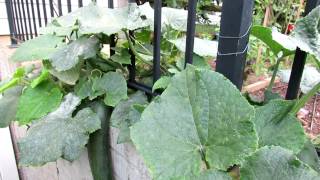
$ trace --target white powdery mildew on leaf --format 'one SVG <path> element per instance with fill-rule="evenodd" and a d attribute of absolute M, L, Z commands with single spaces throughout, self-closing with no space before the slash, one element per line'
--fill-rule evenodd
<path fill-rule="evenodd" d="M 211 168 L 225 170 L 230 166 L 240 163 L 247 156 L 254 152 L 257 147 L 257 137 L 251 120 L 254 115 L 254 110 L 231 82 L 221 75 L 215 72 L 208 70 L 197 70 L 192 66 L 188 66 L 187 69 L 173 77 L 171 83 L 158 100 L 154 100 L 142 113 L 141 120 L 134 125 L 131 129 L 131 138 L 139 153 L 143 156 L 148 167 L 151 173 L 155 179 L 166 179 L 199 175 L 203 164 L 202 159 L 204 156 Z"/>
<path fill-rule="evenodd" d="M 81 99 L 71 94 L 65 95 L 65 100 L 58 109 L 47 116 L 39 120 L 31 126 L 27 133 L 27 136 L 21 139 L 18 144 L 19 145 L 20 155 L 19 164 L 25 166 L 39 166 L 49 162 L 55 161 L 61 157 L 67 160 L 72 161 L 78 158 L 89 138 L 89 134 L 100 128 L 100 118 L 89 108 L 85 108 L 81 110 L 72 118 L 72 113 L 80 103 Z"/>

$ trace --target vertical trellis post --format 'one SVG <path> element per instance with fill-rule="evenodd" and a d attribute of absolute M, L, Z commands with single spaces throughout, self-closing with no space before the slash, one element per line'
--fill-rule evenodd
<path fill-rule="evenodd" d="M 287 101 L 288 100 L 292 100 L 297 98 L 298 96 L 300 85 L 302 77 L 305 64 L 306 63 L 307 53 L 298 48 L 297 49 L 295 54 L 294 63 L 293 61 L 292 71 L 290 77 L 288 88 L 286 96 Z M 308 0 L 307 3 L 304 16 L 305 15 L 307 15 L 313 9 L 320 4 L 320 0 Z"/>
<path fill-rule="evenodd" d="M 250 28 L 252 23 L 252 17 L 254 2 L 254 0 L 225 0 L 223 1 L 221 22 L 220 31 L 218 52 L 217 61 L 217 71 L 223 74 L 229 79 L 240 89 L 241 89 L 243 82 L 243 75 L 246 62 L 246 53 L 248 48 L 248 44 Z"/>
<path fill-rule="evenodd" d="M 7 12 L 8 21 L 9 25 L 10 37 L 11 41 L 11 45 L 16 45 L 17 43 L 16 39 L 15 41 L 16 30 L 15 32 L 14 20 L 15 22 L 14 15 L 12 9 L 13 6 L 11 1 L 7 0 L 5 1 Z"/>

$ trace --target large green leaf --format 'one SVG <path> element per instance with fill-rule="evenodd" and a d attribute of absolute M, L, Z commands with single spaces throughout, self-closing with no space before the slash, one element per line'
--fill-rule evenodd
<path fill-rule="evenodd" d="M 58 107 L 61 102 L 63 94 L 62 93 L 58 87 L 51 82 L 47 81 L 40 84 L 34 88 L 30 87 L 29 87 L 25 90 L 24 91 L 19 100 L 18 108 L 17 113 L 17 119 L 21 125 L 30 123 L 31 121 L 42 117 L 54 110 Z"/>
<path fill-rule="evenodd" d="M 114 106 L 116 105 L 122 100 L 127 98 L 127 84 L 125 79 L 124 79 L 123 75 L 117 72 L 109 72 L 105 74 L 100 78 L 93 82 L 93 90 L 98 91 L 104 91 L 106 94 L 104 100 L 105 104 L 110 106 Z"/>
<path fill-rule="evenodd" d="M 282 100 L 272 100 L 267 104 L 261 107 L 257 108 L 255 117 L 253 121 L 255 124 L 256 130 L 258 134 L 259 138 L 259 146 L 261 147 L 269 145 L 275 145 L 283 147 L 291 150 L 296 153 L 300 152 L 304 145 L 306 140 L 306 135 L 305 137 L 304 131 L 298 119 L 293 115 L 289 113 L 291 109 L 295 102 L 286 101 Z"/>
<path fill-rule="evenodd" d="M 228 173 L 221 171 L 210 169 L 211 170 L 207 170 L 203 172 L 199 175 L 194 177 L 186 177 L 186 179 L 184 180 L 232 180 L 231 176 L 229 175 L 228 174 Z"/>
<path fill-rule="evenodd" d="M 240 170 L 241 180 L 302 180 L 320 180 L 320 175 L 315 171 L 308 166 L 304 164 L 299 160 L 297 158 L 292 152 L 281 147 L 264 147 L 251 156 L 245 161 Z"/>
<path fill-rule="evenodd" d="M 310 140 L 307 140 L 303 149 L 301 150 L 297 156 L 299 159 L 300 160 L 311 167 L 319 173 L 320 173 L 320 163 L 318 155 L 316 150 L 314 146 L 311 142 Z"/>
<path fill-rule="evenodd" d="M 203 167 L 205 159 L 209 167 L 225 170 L 229 167 L 239 163 L 247 156 L 254 152 L 258 145 L 256 133 L 252 122 L 251 121 L 254 115 L 254 108 L 250 105 L 233 84 L 220 74 L 209 70 L 198 69 L 190 65 L 183 71 L 174 76 L 171 83 L 161 96 L 155 100 L 146 108 L 142 114 L 141 120 L 131 127 L 131 138 L 138 151 L 144 158 L 146 163 L 149 168 L 152 175 L 155 179 L 167 179 L 194 175 L 198 175 Z"/>
<path fill-rule="evenodd" d="M 43 35 L 27 41 L 23 43 L 22 43 L 12 56 L 11 59 L 12 60 L 16 62 L 29 61 L 39 60 L 48 59 L 55 50 L 58 44 L 62 43 L 63 38 L 54 36 L 52 35 Z"/>
<path fill-rule="evenodd" d="M 23 87 L 18 86 L 10 89 L 9 89 L 3 93 L 2 98 L 0 94 L 0 128 L 6 127 L 9 126 L 12 121 L 16 120 L 16 114 L 18 103 L 19 98 L 21 94 L 22 88 Z"/>
<path fill-rule="evenodd" d="M 57 78 L 61 81 L 67 84 L 71 85 L 75 85 L 76 83 L 79 79 L 81 70 L 83 63 L 81 60 L 76 66 L 68 70 L 64 71 L 58 71 L 53 67 L 52 66 L 49 62 L 44 62 L 45 67 L 46 67 L 51 75 Z"/>
<path fill-rule="evenodd" d="M 49 162 L 55 161 L 61 157 L 67 160 L 72 161 L 78 158 L 87 143 L 89 138 L 89 134 L 100 128 L 100 120 L 96 113 L 95 113 L 89 108 L 81 109 L 73 118 L 72 114 L 76 108 L 80 103 L 81 99 L 71 94 L 67 94 L 64 101 L 57 110 L 49 114 L 32 125 L 28 132 L 26 137 L 22 138 L 18 143 L 20 152 L 19 164 L 26 166 L 39 166 Z"/>
<path fill-rule="evenodd" d="M 64 71 L 69 70 L 73 68 L 78 64 L 80 59 L 86 59 L 95 56 L 98 49 L 98 39 L 94 37 L 86 38 L 88 37 L 80 37 L 80 38 L 74 41 L 67 45 L 64 45 L 60 47 L 50 56 L 49 60 L 53 66 L 54 66 L 57 71 Z"/>
<path fill-rule="evenodd" d="M 124 29 L 132 30 L 140 28 L 149 26 L 150 22 L 147 20 L 142 18 L 144 14 L 135 3 L 131 3 L 126 7 L 112 9 L 108 8 L 100 7 L 92 3 L 87 6 L 80 8 L 75 11 L 71 13 L 56 19 L 53 25 L 52 23 L 49 28 L 42 31 L 45 33 L 55 33 L 59 35 L 70 35 L 71 30 L 77 30 L 79 34 L 94 34 L 103 33 L 109 35 L 114 34 L 120 32 Z M 61 29 L 61 27 L 68 27 L 68 29 Z M 76 23 L 80 25 L 75 28 Z"/>
<path fill-rule="evenodd" d="M 320 6 L 316 8 L 305 17 L 297 21 L 295 28 L 293 32 L 293 37 L 296 39 L 298 47 L 303 50 L 307 52 L 316 56 L 319 61 L 320 61 L 320 13 Z"/>
<path fill-rule="evenodd" d="M 251 34 L 259 39 L 265 43 L 271 50 L 275 55 L 279 57 L 282 56 L 287 56 L 295 53 L 294 52 L 294 51 L 297 47 L 293 39 L 289 36 L 282 34 L 276 30 L 267 27 L 259 26 L 253 26 L 251 30 Z"/>
<path fill-rule="evenodd" d="M 120 143 L 128 142 L 131 140 L 130 137 L 130 132 L 129 127 L 133 125 L 133 124 L 137 122 L 137 116 L 139 120 L 140 119 L 141 113 L 137 111 L 134 107 L 135 104 L 144 105 L 148 103 L 147 98 L 142 92 L 138 91 L 127 99 L 122 101 L 117 105 L 112 113 L 110 121 L 111 125 L 115 127 L 120 129 L 120 131 L 117 142 Z"/>

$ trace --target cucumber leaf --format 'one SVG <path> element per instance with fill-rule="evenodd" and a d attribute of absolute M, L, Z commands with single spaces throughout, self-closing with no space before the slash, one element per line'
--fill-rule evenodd
<path fill-rule="evenodd" d="M 320 25 L 319 27 L 320 21 L 320 6 L 318 6 L 318 7 L 311 11 L 306 17 L 299 19 L 296 23 L 295 28 L 293 32 L 293 36 L 296 40 L 299 48 L 313 55 L 320 61 Z"/>
<path fill-rule="evenodd" d="M 81 110 L 73 117 L 72 114 L 81 101 L 79 98 L 72 94 L 65 95 L 65 97 L 63 102 L 56 111 L 52 112 L 35 123 L 31 127 L 28 131 L 26 137 L 22 138 L 18 143 L 20 152 L 19 164 L 25 166 L 39 166 L 49 162 L 55 161 L 61 157 L 69 161 L 76 160 L 79 156 L 87 143 L 89 138 L 89 134 L 94 132 L 100 128 L 100 124 L 101 122 L 97 114 L 93 112 L 90 108 L 85 108 Z"/>
<path fill-rule="evenodd" d="M 184 180 L 232 180 L 231 176 L 229 175 L 228 174 L 228 173 L 221 171 L 210 169 L 211 170 L 207 170 L 203 172 L 199 175 L 194 177 L 188 177 Z"/>
<path fill-rule="evenodd" d="M 49 81 L 47 81 L 40 84 L 34 88 L 30 87 L 24 90 L 19 100 L 18 108 L 16 117 L 19 122 L 20 126 L 21 125 L 27 124 L 34 120 L 38 119 L 44 116 L 58 108 L 61 102 L 63 94 L 60 90 L 56 85 Z"/>
<path fill-rule="evenodd" d="M 135 106 L 136 105 L 144 105 L 148 103 L 147 98 L 142 92 L 139 91 L 132 95 L 126 100 L 121 101 L 114 109 L 112 113 L 110 121 L 111 125 L 112 126 L 120 129 L 120 131 L 117 142 L 118 143 L 130 142 L 131 140 L 130 135 L 130 131 L 129 127 L 130 127 L 139 120 L 142 112 L 138 110 Z"/>
<path fill-rule="evenodd" d="M 240 180 L 271 180 L 269 179 L 278 180 L 318 180 L 320 176 L 317 172 L 299 160 L 297 158 L 292 152 L 288 150 L 281 147 L 273 146 L 275 147 L 264 147 L 259 150 L 251 156 L 247 158 L 240 170 L 241 175 Z"/>
<path fill-rule="evenodd" d="M 168 85 L 169 85 L 171 81 L 171 77 L 167 76 L 163 76 L 158 80 L 157 80 L 153 86 L 152 91 L 154 92 L 159 89 L 166 89 Z"/>
<path fill-rule="evenodd" d="M 263 106 L 256 109 L 256 115 L 253 121 L 255 124 L 256 130 L 258 134 L 259 138 L 259 147 L 275 145 L 283 147 L 293 151 L 296 153 L 300 152 L 304 146 L 306 139 L 303 128 L 300 123 L 298 119 L 293 115 L 289 113 L 295 102 L 280 100 L 272 100 L 267 104 Z"/>
<path fill-rule="evenodd" d="M 289 36 L 282 34 L 275 29 L 272 29 L 268 27 L 258 26 L 253 26 L 251 30 L 251 35 L 252 35 L 256 37 L 265 43 L 271 50 L 274 54 L 275 55 L 279 57 L 281 56 L 285 57 L 295 53 L 296 47 L 294 40 Z"/>
<path fill-rule="evenodd" d="M 235 164 L 240 164 L 245 158 L 256 150 L 258 143 L 258 139 L 251 120 L 254 115 L 254 109 L 246 100 L 232 83 L 220 74 L 209 70 L 201 69 L 196 69 L 194 66 L 188 65 L 187 69 L 174 76 L 171 83 L 161 96 L 153 101 L 142 113 L 141 120 L 131 127 L 131 138 L 137 149 L 144 159 L 154 179 L 169 179 L 199 175 L 204 164 L 213 168 L 224 170 Z"/>
<path fill-rule="evenodd" d="M 16 120 L 16 116 L 17 108 L 20 96 L 22 91 L 22 87 L 21 86 L 17 86 L 10 89 L 9 89 L 3 93 L 2 98 L 0 95 L 0 115 L 1 113 L 0 120 L 0 128 L 3 128 L 9 126 L 12 121 Z"/>
<path fill-rule="evenodd" d="M 44 68 L 43 70 L 42 68 L 41 74 L 35 79 L 31 82 L 30 86 L 33 88 L 34 88 L 44 81 L 48 80 L 48 79 L 50 75 L 48 70 Z"/>
<path fill-rule="evenodd" d="M 106 94 L 104 100 L 105 104 L 111 106 L 115 106 L 122 100 L 127 99 L 127 85 L 126 81 L 123 76 L 123 75 L 117 72 L 109 72 L 105 74 L 104 73 L 103 77 L 99 78 L 95 81 L 93 83 L 92 89 L 95 91 L 101 91 L 105 93 Z"/>
<path fill-rule="evenodd" d="M 319 157 L 316 150 L 314 145 L 312 144 L 310 140 L 307 140 L 304 147 L 299 153 L 297 156 L 299 159 L 300 160 L 311 167 L 316 171 L 319 173 L 320 173 L 320 164 Z"/>
<path fill-rule="evenodd" d="M 64 71 L 69 70 L 74 67 L 79 63 L 80 59 L 86 59 L 91 57 L 95 57 L 98 49 L 98 39 L 94 37 L 92 37 L 88 38 L 83 36 L 67 45 L 65 44 L 61 46 L 50 56 L 49 60 L 53 66 L 58 71 Z"/>
<path fill-rule="evenodd" d="M 49 59 L 50 55 L 54 52 L 56 51 L 56 47 L 60 44 L 62 43 L 63 38 L 61 37 L 57 37 L 53 35 L 42 35 L 27 41 L 21 44 L 19 47 L 14 53 L 10 59 L 16 62 L 31 61 L 39 60 L 48 59 Z"/>

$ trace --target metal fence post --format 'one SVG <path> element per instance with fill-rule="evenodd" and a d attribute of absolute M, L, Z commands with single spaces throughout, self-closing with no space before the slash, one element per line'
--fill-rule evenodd
<path fill-rule="evenodd" d="M 299 93 L 300 85 L 302 77 L 305 64 L 306 63 L 307 53 L 297 48 L 295 55 L 294 61 L 292 67 L 292 71 L 291 73 L 287 91 L 286 95 L 286 99 L 289 100 L 293 100 L 297 98 Z M 304 16 L 305 15 L 306 15 L 310 12 L 316 7 L 320 4 L 320 0 L 308 0 L 307 3 Z"/>
<path fill-rule="evenodd" d="M 217 61 L 217 66 L 216 68 L 217 72 L 221 73 L 225 76 L 230 80 L 240 89 L 242 88 L 243 80 L 243 75 L 246 62 L 246 55 L 248 47 L 249 35 L 250 29 L 252 22 L 253 8 L 254 4 L 254 0 L 225 0 L 223 1 L 221 22 L 220 31 L 218 52 Z"/>
<path fill-rule="evenodd" d="M 16 39 L 15 39 L 16 37 L 15 36 L 17 32 L 15 31 L 14 22 L 15 21 L 12 9 L 13 6 L 11 1 L 9 0 L 5 0 L 6 7 L 8 20 L 9 25 L 10 37 L 11 41 L 11 45 L 16 45 L 17 43 Z"/>

